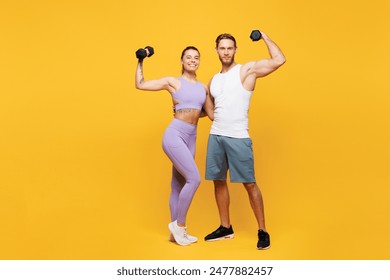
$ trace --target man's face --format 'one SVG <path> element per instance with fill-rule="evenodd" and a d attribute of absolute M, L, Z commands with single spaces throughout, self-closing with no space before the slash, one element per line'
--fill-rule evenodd
<path fill-rule="evenodd" d="M 219 56 L 219 58 L 222 64 L 226 66 L 230 66 L 234 61 L 234 57 L 236 52 L 236 48 L 234 45 L 234 41 L 233 41 L 229 39 L 222 39 L 219 43 L 217 48 L 216 49 L 217 52 Z"/>

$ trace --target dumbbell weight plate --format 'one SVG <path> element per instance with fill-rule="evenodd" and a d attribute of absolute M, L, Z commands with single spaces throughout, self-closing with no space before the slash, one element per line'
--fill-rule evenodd
<path fill-rule="evenodd" d="M 259 41 L 261 38 L 261 32 L 258 30 L 253 30 L 250 35 L 250 37 L 252 40 L 253 41 Z"/>

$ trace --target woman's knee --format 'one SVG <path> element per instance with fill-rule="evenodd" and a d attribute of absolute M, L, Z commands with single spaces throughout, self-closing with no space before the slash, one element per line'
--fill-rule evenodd
<path fill-rule="evenodd" d="M 199 174 L 195 174 L 193 175 L 188 177 L 187 179 L 187 183 L 188 183 L 196 187 L 196 188 L 200 185 L 201 181 L 200 175 Z"/>

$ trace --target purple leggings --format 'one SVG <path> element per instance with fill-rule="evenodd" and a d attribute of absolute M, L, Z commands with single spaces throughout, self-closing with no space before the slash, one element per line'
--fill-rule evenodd
<path fill-rule="evenodd" d="M 194 160 L 196 145 L 197 126 L 190 124 L 178 119 L 174 119 L 167 128 L 163 136 L 162 145 L 164 151 L 173 163 L 170 200 L 169 200 L 171 216 L 171 220 L 181 223 L 185 223 L 188 210 L 194 195 L 200 183 L 200 175 L 196 164 Z"/>

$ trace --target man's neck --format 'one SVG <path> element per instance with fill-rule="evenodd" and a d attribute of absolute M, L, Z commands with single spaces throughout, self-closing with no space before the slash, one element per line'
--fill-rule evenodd
<path fill-rule="evenodd" d="M 225 73 L 227 72 L 235 66 L 238 64 L 234 61 L 234 62 L 228 65 L 226 65 L 222 64 L 222 69 L 220 73 Z"/>

